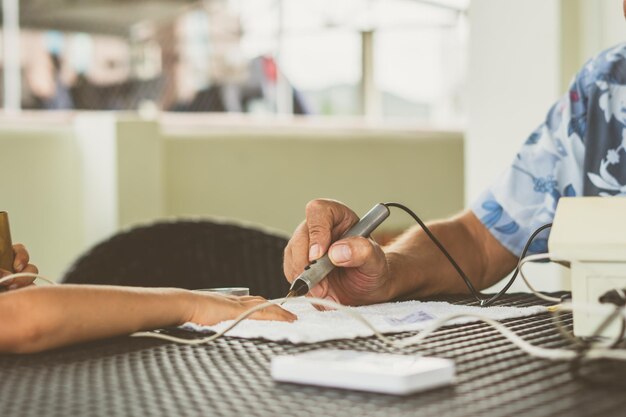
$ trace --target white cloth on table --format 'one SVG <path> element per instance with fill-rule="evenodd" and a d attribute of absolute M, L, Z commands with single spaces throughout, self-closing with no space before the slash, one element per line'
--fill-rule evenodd
<path fill-rule="evenodd" d="M 362 323 L 340 310 L 319 311 L 309 304 L 301 302 L 288 302 L 283 307 L 297 315 L 298 319 L 293 323 L 273 321 L 245 320 L 228 332 L 226 336 L 250 339 L 263 339 L 271 341 L 287 341 L 293 343 L 313 343 L 334 340 L 373 336 L 373 331 Z M 431 302 L 407 301 L 405 302 L 394 302 L 351 308 L 365 317 L 381 333 L 388 334 L 420 330 L 425 328 L 435 319 L 458 313 L 475 313 L 497 320 L 523 317 L 545 312 L 547 308 L 542 306 L 522 307 L 477 307 L 451 304 L 446 302 Z M 186 329 L 201 332 L 217 332 L 226 328 L 233 321 L 227 321 L 211 326 L 204 326 L 192 323 L 185 323 L 182 327 Z M 459 324 L 477 321 L 475 317 L 453 319 L 449 324 Z"/>

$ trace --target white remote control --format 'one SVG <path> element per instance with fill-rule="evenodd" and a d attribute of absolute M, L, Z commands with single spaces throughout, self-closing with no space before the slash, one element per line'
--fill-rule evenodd
<path fill-rule="evenodd" d="M 324 349 L 293 355 L 273 357 L 271 365 L 271 376 L 277 381 L 358 390 L 400 395 L 405 395 L 454 383 L 455 369 L 454 362 L 447 359 L 409 355 L 363 352 L 348 350 L 328 350 Z"/>

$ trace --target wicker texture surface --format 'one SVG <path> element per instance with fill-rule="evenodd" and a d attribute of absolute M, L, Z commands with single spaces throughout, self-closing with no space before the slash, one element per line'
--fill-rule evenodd
<path fill-rule="evenodd" d="M 457 366 L 457 382 L 455 386 L 403 397 L 275 383 L 270 378 L 269 367 L 272 356 L 328 347 L 374 351 L 386 351 L 380 342 L 372 338 L 305 345 L 296 345 L 226 338 L 209 345 L 191 347 L 144 339 L 121 338 L 29 356 L 0 356 L 0 416 L 254 416 L 285 415 L 312 416 L 514 416 L 624 416 L 626 408 L 626 397 L 623 390 L 612 390 L 577 379 L 570 373 L 568 364 L 543 361 L 527 356 L 486 325 L 476 323 L 442 329 L 419 348 L 408 348 L 405 352 L 416 352 L 454 359 Z M 506 325 L 533 343 L 549 347 L 568 346 L 555 329 L 547 313 L 534 316 L 506 321 Z M 505 305 L 529 305 L 537 302 L 527 294 L 506 297 Z M 409 332 L 394 337 L 407 337 Z M 456 302 L 466 302 L 460 299 L 449 299 Z M 571 325 L 569 316 L 565 321 Z"/>
<path fill-rule="evenodd" d="M 63 282 L 70 283 L 141 286 L 148 287 L 176 287 L 190 289 L 217 287 L 249 287 L 251 294 L 272 298 L 280 298 L 289 290 L 282 271 L 283 252 L 288 238 L 253 228 L 232 224 L 207 221 L 176 221 L 158 223 L 139 227 L 120 233 L 97 245 L 76 261 L 64 276 Z"/>

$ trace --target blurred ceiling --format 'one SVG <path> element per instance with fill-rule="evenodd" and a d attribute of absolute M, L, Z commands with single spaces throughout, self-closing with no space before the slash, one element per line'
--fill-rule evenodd
<path fill-rule="evenodd" d="M 127 37 L 136 25 L 143 22 L 150 22 L 154 23 L 167 22 L 187 9 L 208 2 L 212 3 L 227 2 L 227 0 L 18 0 L 20 9 L 20 24 L 22 28 L 106 34 Z M 399 3 L 429 6 L 439 9 L 462 13 L 466 11 L 470 0 L 394 0 Z M 367 10 L 373 3 L 382 7 L 387 0 L 353 0 L 349 2 L 342 2 L 352 5 L 358 5 L 359 10 Z M 280 1 L 275 0 L 268 2 L 259 1 L 256 5 L 274 12 Z M 301 5 L 307 1 L 311 1 L 310 8 L 315 8 L 316 0 L 307 0 L 303 2 L 295 0 L 282 0 L 288 3 Z M 331 14 L 336 8 L 320 1 L 325 5 L 324 9 Z M 295 19 L 290 25 L 297 27 L 302 26 L 302 22 Z M 336 9 L 342 11 L 342 7 L 338 4 Z M 403 20 L 395 16 L 394 20 Z M 2 14 L 0 9 L 0 19 Z"/>
<path fill-rule="evenodd" d="M 128 36 L 132 27 L 137 23 L 166 21 L 177 15 L 190 6 L 201 3 L 197 0 L 19 0 L 20 6 L 20 24 L 22 28 L 46 29 L 63 31 L 97 33 L 122 36 Z"/>

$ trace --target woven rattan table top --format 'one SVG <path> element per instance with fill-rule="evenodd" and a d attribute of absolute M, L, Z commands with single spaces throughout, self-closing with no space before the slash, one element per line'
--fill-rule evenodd
<path fill-rule="evenodd" d="M 575 376 L 567 363 L 555 363 L 531 358 L 509 343 L 493 329 L 478 323 L 444 328 L 418 348 L 410 348 L 406 351 L 454 359 L 457 366 L 457 383 L 450 387 L 403 397 L 275 383 L 268 374 L 272 356 L 328 347 L 378 351 L 386 351 L 378 340 L 371 338 L 302 345 L 224 338 L 210 345 L 192 347 L 146 339 L 121 338 L 77 346 L 36 355 L 0 356 L 0 416 L 209 416 L 214 415 L 237 416 L 286 415 L 311 416 L 401 416 L 407 415 L 466 416 L 595 416 L 626 415 L 626 388 L 615 389 Z M 506 325 L 533 343 L 549 347 L 568 346 L 554 327 L 548 314 L 541 314 L 530 317 L 507 320 Z M 538 302 L 527 294 L 506 296 L 503 305 L 529 305 Z M 592 364 L 583 368 L 602 367 L 601 371 L 619 376 L 620 368 L 613 364 Z M 460 298 L 449 298 L 453 302 L 470 303 Z M 409 332 L 394 337 L 407 337 Z M 571 326 L 571 317 L 564 319 Z"/>

